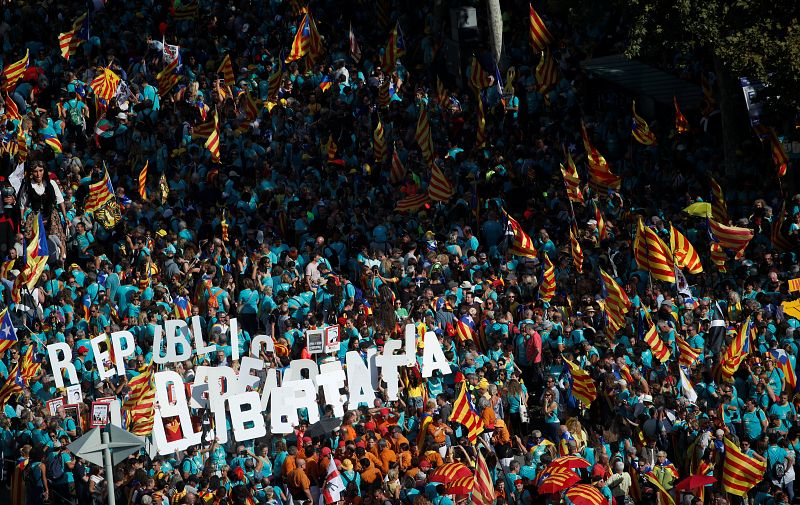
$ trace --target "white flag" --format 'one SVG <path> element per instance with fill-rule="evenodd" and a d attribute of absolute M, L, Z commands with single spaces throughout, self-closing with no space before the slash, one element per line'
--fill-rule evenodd
<path fill-rule="evenodd" d="M 343 480 L 334 462 L 333 458 L 330 457 L 327 470 L 327 475 L 323 490 L 320 496 L 320 504 L 322 504 L 324 499 L 324 504 L 329 505 L 339 501 L 343 492 L 345 491 Z"/>
<path fill-rule="evenodd" d="M 164 43 L 163 46 L 163 57 L 165 65 L 169 65 L 170 64 L 177 59 L 179 59 L 180 53 L 179 54 L 180 48 L 178 45 L 171 45 Z"/>
<path fill-rule="evenodd" d="M 696 392 L 684 372 L 683 367 L 679 366 L 680 380 L 679 386 L 684 397 L 691 403 L 695 403 L 698 397 Z"/>
<path fill-rule="evenodd" d="M 349 29 L 349 39 L 350 53 L 353 59 L 356 63 L 360 62 L 362 54 L 354 33 L 352 29 L 352 24 L 350 24 Z"/>

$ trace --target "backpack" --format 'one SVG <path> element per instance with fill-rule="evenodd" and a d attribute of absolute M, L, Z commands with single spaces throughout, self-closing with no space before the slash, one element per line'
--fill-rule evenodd
<path fill-rule="evenodd" d="M 76 101 L 74 105 L 70 107 L 67 113 L 70 124 L 77 126 L 84 126 L 84 118 L 80 108 L 77 101 Z"/>
<path fill-rule="evenodd" d="M 776 481 L 781 481 L 785 475 L 786 471 L 785 462 L 778 462 L 773 465 L 770 469 L 770 476 L 771 480 Z"/>
<path fill-rule="evenodd" d="M 64 461 L 60 452 L 59 451 L 53 459 L 49 466 L 48 470 L 52 481 L 56 481 L 60 479 L 64 476 L 65 472 L 64 467 Z"/>

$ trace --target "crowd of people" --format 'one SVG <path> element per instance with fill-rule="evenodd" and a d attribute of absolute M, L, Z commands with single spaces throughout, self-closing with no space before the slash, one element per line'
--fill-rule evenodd
<path fill-rule="evenodd" d="M 345 485 L 340 503 L 439 505 L 479 502 L 444 479 L 431 480 L 438 467 L 461 462 L 474 474 L 485 460 L 497 505 L 574 502 L 561 491 L 539 492 L 556 459 L 573 455 L 579 480 L 597 489 L 610 504 L 653 503 L 792 503 L 800 434 L 795 396 L 799 322 L 784 306 L 799 297 L 788 282 L 800 276 L 800 198 L 795 160 L 779 183 L 769 155 L 756 140 L 740 147 L 740 167 L 725 166 L 717 128 L 702 128 L 700 118 L 719 120 L 711 101 L 704 111 L 686 106 L 689 131 L 676 132 L 670 111 L 651 123 L 659 144 L 645 147 L 631 137 L 632 94 L 588 79 L 580 63 L 624 47 L 614 10 L 587 26 L 573 26 L 555 12 L 539 9 L 553 37 L 559 79 L 550 90 L 537 86 L 538 53 L 530 48 L 527 2 L 504 2 L 503 73 L 483 64 L 492 83 L 478 95 L 467 85 L 469 55 L 462 54 L 462 76 L 446 74 L 444 28 L 450 22 L 445 2 L 314 2 L 310 9 L 321 37 L 321 55 L 284 64 L 305 11 L 295 2 L 108 2 L 86 9 L 83 2 L 11 2 L 0 13 L 4 69 L 30 51 L 25 73 L 3 92 L 0 240 L 3 289 L 0 437 L 4 481 L 16 503 L 104 503 L 112 491 L 118 504 L 282 504 L 320 501 L 331 460 Z M 454 373 L 423 379 L 417 367 L 403 370 L 400 401 L 388 401 L 381 387 L 375 405 L 350 405 L 339 426 L 318 434 L 302 419 L 294 434 L 246 442 L 208 443 L 168 456 L 133 455 L 114 467 L 113 476 L 66 449 L 89 428 L 91 402 L 112 396 L 125 405 L 131 394 L 129 382 L 152 368 L 154 329 L 168 319 L 200 316 L 204 333 L 218 351 L 171 366 L 191 384 L 198 366 L 232 365 L 230 319 L 238 319 L 240 354 L 246 355 L 256 334 L 273 337 L 274 349 L 259 356 L 278 370 L 308 354 L 305 330 L 338 324 L 341 345 L 330 357 L 344 361 L 346 351 L 380 350 L 409 324 L 437 334 Z M 678 228 L 699 254 L 703 272 L 685 274 L 686 284 L 661 281 L 635 260 L 633 247 L 639 219 L 669 246 L 672 228 Z M 134 334 L 137 347 L 124 376 L 100 381 L 89 339 L 123 328 Z M 704 201 L 727 211 L 727 223 L 752 230 L 753 237 L 743 251 L 713 251 L 707 220 L 683 209 Z M 758 462 L 767 462 L 763 479 L 742 497 L 727 493 L 721 483 L 728 442 Z M 46 362 L 46 345 L 64 341 L 72 348 L 82 394 L 77 407 L 64 400 Z M 451 199 L 422 198 L 414 209 L 395 208 L 436 186 L 416 135 L 421 109 L 428 113 L 435 165 L 454 191 Z M 623 181 L 614 192 L 589 187 L 581 121 L 594 144 Z M 609 297 L 600 270 L 614 278 L 631 300 L 619 330 L 609 326 Z M 477 441 L 450 414 L 462 387 L 482 424 Z M 569 199 L 561 169 L 568 153 L 578 167 L 583 204 Z M 568 362 L 589 373 L 597 394 L 589 405 L 574 394 L 575 374 Z M 730 375 L 719 371 L 744 324 L 748 337 L 743 357 Z M 689 54 L 676 73 L 697 84 L 714 76 Z M 110 101 L 90 85 L 107 68 L 121 79 Z M 515 236 L 508 215 L 529 235 L 536 254 L 513 255 Z M 160 73 L 173 46 L 180 46 L 176 82 L 165 88 Z M 670 355 L 662 360 L 644 337 L 652 323 Z M 199 131 L 217 118 L 219 158 Z M 392 27 L 402 40 L 402 55 L 392 62 L 385 44 Z M 693 474 L 715 477 L 706 485 L 678 489 L 678 483 Z M 380 122 L 387 153 L 376 160 L 374 133 Z M 114 197 L 98 206 L 98 192 L 108 176 Z M 545 302 L 542 289 L 551 262 L 555 289 Z M 46 266 L 29 282 L 37 257 L 46 253 Z M 235 84 L 218 68 L 229 55 Z M 490 51 L 479 43 L 472 49 L 483 63 Z M 353 31 L 361 54 L 355 57 L 347 31 Z M 198 427 L 208 414 L 195 410 Z M 57 37 L 74 30 L 72 42 Z"/>

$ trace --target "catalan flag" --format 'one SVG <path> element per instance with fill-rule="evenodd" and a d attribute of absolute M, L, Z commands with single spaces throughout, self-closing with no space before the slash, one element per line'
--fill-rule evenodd
<path fill-rule="evenodd" d="M 618 190 L 621 184 L 621 178 L 611 172 L 608 164 L 605 159 L 591 143 L 584 122 L 581 126 L 582 137 L 587 156 L 587 161 L 589 165 L 589 185 L 597 192 L 604 195 L 609 189 Z"/>
<path fill-rule="evenodd" d="M 675 128 L 677 133 L 681 134 L 685 133 L 689 131 L 689 124 L 687 120 L 680 110 L 678 102 L 676 97 L 673 97 L 674 106 L 675 110 Z"/>
<path fill-rule="evenodd" d="M 574 363 L 564 358 L 565 363 L 570 375 L 570 389 L 572 394 L 575 399 L 583 403 L 587 408 L 597 397 L 597 393 L 594 381 L 591 377 L 588 372 L 584 370 Z"/>
<path fill-rule="evenodd" d="M 420 112 L 415 133 L 415 138 L 422 152 L 425 162 L 430 165 L 433 161 L 433 144 L 427 111 L 423 103 L 420 105 Z"/>
<path fill-rule="evenodd" d="M 686 340 L 680 336 L 676 336 L 676 340 L 679 356 L 678 361 L 680 365 L 689 368 L 696 363 L 703 349 L 698 349 L 692 348 Z"/>
<path fill-rule="evenodd" d="M 6 66 L 3 71 L 4 83 L 2 88 L 8 92 L 12 90 L 15 86 L 17 82 L 23 75 L 29 64 L 29 51 L 27 48 L 26 51 L 25 56 L 20 60 Z"/>
<path fill-rule="evenodd" d="M 320 37 L 311 13 L 307 12 L 303 17 L 299 25 L 293 41 L 290 53 L 285 60 L 286 63 L 290 63 L 308 55 L 309 59 L 315 60 L 322 50 Z"/>
<path fill-rule="evenodd" d="M 637 264 L 640 268 L 649 272 L 655 278 L 662 281 L 674 283 L 676 279 L 675 277 L 674 264 L 671 251 L 656 233 L 653 229 L 644 225 L 642 219 L 638 218 L 637 233 L 634 242 L 634 254 Z"/>
<path fill-rule="evenodd" d="M 149 435 L 152 431 L 153 425 L 155 418 L 154 412 L 155 394 L 155 389 L 153 383 L 153 371 L 151 362 L 147 369 L 129 381 L 128 386 L 130 390 L 128 398 L 124 404 L 123 409 L 128 413 L 128 431 L 136 435 L 142 436 Z"/>
<path fill-rule="evenodd" d="M 556 288 L 555 269 L 553 264 L 548 255 L 544 253 L 544 268 L 542 277 L 542 281 L 539 286 L 539 298 L 545 303 L 549 303 L 552 299 L 555 293 Z"/>
<path fill-rule="evenodd" d="M 260 108 L 258 104 L 249 91 L 246 91 L 244 95 L 243 101 L 245 114 L 249 121 L 255 121 L 258 117 Z"/>
<path fill-rule="evenodd" d="M 546 95 L 550 90 L 554 89 L 558 81 L 558 67 L 555 60 L 549 50 L 550 49 L 545 49 L 540 56 L 540 60 L 535 70 L 535 75 L 537 83 L 537 91 L 542 94 Z"/>
<path fill-rule="evenodd" d="M 612 334 L 616 333 L 619 329 L 625 327 L 625 316 L 632 305 L 628 296 L 622 287 L 607 273 L 601 269 L 601 277 L 603 285 L 603 292 L 605 297 L 604 304 L 604 308 L 608 318 L 608 327 Z"/>
<path fill-rule="evenodd" d="M 480 93 L 486 87 L 490 86 L 491 82 L 490 76 L 483 68 L 475 56 L 473 56 L 471 60 L 468 76 L 469 85 L 476 93 Z"/>
<path fill-rule="evenodd" d="M 42 358 L 37 352 L 37 345 L 35 344 L 29 346 L 25 354 L 19 362 L 9 371 L 7 380 L 0 389 L 0 409 L 7 403 L 11 396 L 22 393 L 24 388 L 28 386 L 30 382 L 40 372 L 42 365 Z"/>
<path fill-rule="evenodd" d="M 115 97 L 120 82 L 120 78 L 114 72 L 107 68 L 103 67 L 99 67 L 99 72 L 90 84 L 90 86 L 94 92 L 95 96 L 104 100 L 107 102 Z"/>
<path fill-rule="evenodd" d="M 722 247 L 736 252 L 737 257 L 741 256 L 755 233 L 751 229 L 724 225 L 712 219 L 709 219 L 709 227 L 712 239 Z"/>
<path fill-rule="evenodd" d="M 485 147 L 487 137 L 486 132 L 486 121 L 483 102 L 479 99 L 477 103 L 477 119 L 476 142 L 476 147 L 481 148 Z"/>
<path fill-rule="evenodd" d="M 46 266 L 50 255 L 47 239 L 47 235 L 41 214 L 37 214 L 37 218 L 33 223 L 33 235 L 31 241 L 27 244 L 26 251 L 26 264 L 24 270 L 19 274 L 24 276 L 25 284 L 28 290 L 32 290 L 38 281 Z"/>
<path fill-rule="evenodd" d="M 473 408 L 472 403 L 468 395 L 466 383 L 464 383 L 461 388 L 456 398 L 453 403 L 453 406 L 449 421 L 461 424 L 467 429 L 467 438 L 474 444 L 478 437 L 484 430 L 482 419 Z"/>
<path fill-rule="evenodd" d="M 608 233 L 605 221 L 602 214 L 599 209 L 596 203 L 594 204 L 595 216 L 595 220 L 597 221 L 597 225 L 599 240 L 606 240 L 608 237 Z"/>
<path fill-rule="evenodd" d="M 658 144 L 654 133 L 649 128 L 649 126 L 645 120 L 637 114 L 634 100 L 632 107 L 632 134 L 634 139 L 641 144 L 647 146 L 653 146 Z"/>
<path fill-rule="evenodd" d="M 727 438 L 724 439 L 725 449 L 725 454 L 722 473 L 722 485 L 724 490 L 728 493 L 739 496 L 745 496 L 756 485 L 763 480 L 767 467 L 767 461 L 762 461 L 744 454 L 737 445 Z"/>
<path fill-rule="evenodd" d="M 75 34 L 75 29 L 73 29 L 63 33 L 59 33 L 59 47 L 61 54 L 64 59 L 69 60 L 72 55 L 70 49 L 71 43 Z"/>
<path fill-rule="evenodd" d="M 656 490 L 660 498 L 660 502 L 664 505 L 675 505 L 675 502 L 668 490 L 663 486 L 656 475 L 655 476 L 652 471 L 642 474 L 642 475 Z"/>
<path fill-rule="evenodd" d="M 104 206 L 115 197 L 112 184 L 107 171 L 104 170 L 104 173 L 102 179 L 94 183 L 90 184 L 88 194 L 84 207 L 85 213 L 94 212 Z"/>
<path fill-rule="evenodd" d="M 471 315 L 465 313 L 456 323 L 456 335 L 460 343 L 463 343 L 469 340 L 475 340 L 477 333 L 477 327 Z"/>
<path fill-rule="evenodd" d="M 436 163 L 431 163 L 431 177 L 428 189 L 428 195 L 431 200 L 443 202 L 448 202 L 453 196 L 455 192 L 451 184 L 447 179 L 441 169 Z"/>
<path fill-rule="evenodd" d="M 268 78 L 268 92 L 267 94 L 268 100 L 273 100 L 278 97 L 284 74 L 286 70 L 283 57 L 283 52 L 281 52 L 276 64 L 274 71 Z"/>
<path fill-rule="evenodd" d="M 138 178 L 138 192 L 143 201 L 147 199 L 146 190 L 146 182 L 149 163 L 148 159 L 140 172 Z"/>
<path fill-rule="evenodd" d="M 726 224 L 730 221 L 728 214 L 727 207 L 723 191 L 720 185 L 712 178 L 710 181 L 710 185 L 712 197 L 712 217 L 717 221 Z"/>
<path fill-rule="evenodd" d="M 212 161 L 219 163 L 220 157 L 220 141 L 219 130 L 218 117 L 216 113 L 214 115 L 214 128 L 210 133 L 204 144 L 204 145 L 208 150 L 211 154 Z"/>
<path fill-rule="evenodd" d="M 472 494 L 472 502 L 478 505 L 493 505 L 495 500 L 495 494 L 494 485 L 491 473 L 481 451 L 477 449 L 477 456 L 475 468 L 474 484 Z"/>
<path fill-rule="evenodd" d="M 773 247 L 777 250 L 785 252 L 789 252 L 795 247 L 787 236 L 783 233 L 783 226 L 786 215 L 786 203 L 785 200 L 782 204 L 781 209 L 777 215 L 774 223 L 773 223 L 770 236 Z"/>
<path fill-rule="evenodd" d="M 544 51 L 553 40 L 552 36 L 539 15 L 535 11 L 531 4 L 529 4 L 530 33 L 531 45 L 536 52 Z"/>
<path fill-rule="evenodd" d="M 52 134 L 42 133 L 42 138 L 45 144 L 53 150 L 57 154 L 61 154 L 63 149 L 60 141 L 57 136 Z"/>
<path fill-rule="evenodd" d="M 719 372 L 722 378 L 726 380 L 730 379 L 736 372 L 741 364 L 747 357 L 751 349 L 750 335 L 751 329 L 750 318 L 748 317 L 740 326 L 729 346 L 726 349 L 719 362 Z"/>
<path fill-rule="evenodd" d="M 319 85 L 319 89 L 324 92 L 331 88 L 333 84 L 333 79 L 331 75 L 327 74 L 326 74 L 323 78 Z"/>
<path fill-rule="evenodd" d="M 584 198 L 581 189 L 581 182 L 574 162 L 570 153 L 567 151 L 567 163 L 566 168 L 562 163 L 561 170 L 569 200 L 575 203 L 584 203 Z"/>
<path fill-rule="evenodd" d="M 174 305 L 174 313 L 176 318 L 181 319 L 186 319 L 192 316 L 192 305 L 188 298 L 181 296 L 177 296 L 173 299 Z"/>
<path fill-rule="evenodd" d="M 396 147 L 393 149 L 391 166 L 390 179 L 391 183 L 397 184 L 403 181 L 405 177 L 406 170 L 399 157 Z"/>
<path fill-rule="evenodd" d="M 4 98 L 5 108 L 5 118 L 13 120 L 18 120 L 23 119 L 16 104 L 10 97 L 7 92 Z"/>
<path fill-rule="evenodd" d="M 656 325 L 654 325 L 648 314 L 646 318 L 649 324 L 649 328 L 644 336 L 644 340 L 650 348 L 654 357 L 663 363 L 665 363 L 670 359 L 671 353 L 670 349 L 666 346 L 659 336 Z"/>
<path fill-rule="evenodd" d="M 582 267 L 584 258 L 580 244 L 577 239 L 573 230 L 570 230 L 570 240 L 571 252 L 573 260 L 573 264 L 579 274 L 582 273 Z"/>
<path fill-rule="evenodd" d="M 427 193 L 422 193 L 409 196 L 396 202 L 395 212 L 410 212 L 415 211 L 424 205 L 429 202 Z"/>
<path fill-rule="evenodd" d="M 348 35 L 350 54 L 353 59 L 355 63 L 359 63 L 361 59 L 362 53 L 353 30 L 352 28 L 352 24 L 350 24 L 349 27 Z"/>
<path fill-rule="evenodd" d="M 386 72 L 391 72 L 395 69 L 397 61 L 405 54 L 406 47 L 404 38 L 398 22 L 390 32 L 382 63 Z"/>
<path fill-rule="evenodd" d="M 783 146 L 779 140 L 774 129 L 765 125 L 759 124 L 754 127 L 754 130 L 759 137 L 760 138 L 764 137 L 769 144 L 771 152 L 772 158 L 776 168 L 778 177 L 782 177 L 786 175 L 788 163 L 788 157 Z"/>
<path fill-rule="evenodd" d="M 16 331 L 11 320 L 10 315 L 8 312 L 8 308 L 4 308 L 0 314 L 0 352 L 7 350 L 18 342 Z"/>
<path fill-rule="evenodd" d="M 392 93 L 391 92 L 392 84 L 388 78 L 379 86 L 378 91 L 378 95 L 377 100 L 380 107 L 388 107 L 391 102 Z"/>
<path fill-rule="evenodd" d="M 703 268 L 698 254 L 695 249 L 685 236 L 672 225 L 670 227 L 670 248 L 675 259 L 675 263 L 677 267 L 684 269 L 689 273 L 695 275 L 703 272 Z"/>
<path fill-rule="evenodd" d="M 231 59 L 229 54 L 226 54 L 219 66 L 216 72 L 216 74 L 222 73 L 224 82 L 228 86 L 235 86 L 235 76 L 233 67 Z"/>
<path fill-rule="evenodd" d="M 437 75 L 437 98 L 440 105 L 443 109 L 447 109 L 448 96 L 447 92 L 440 78 Z"/>
<path fill-rule="evenodd" d="M 386 161 L 388 151 L 384 128 L 379 117 L 378 122 L 373 133 L 373 146 L 374 158 L 376 163 L 382 163 Z"/>
<path fill-rule="evenodd" d="M 186 21 L 195 19 L 199 17 L 199 6 L 197 1 L 184 5 L 180 7 L 175 7 L 172 11 L 173 21 Z"/>
<path fill-rule="evenodd" d="M 710 243 L 710 254 L 712 261 L 717 268 L 718 272 L 727 272 L 727 268 L 726 263 L 727 259 L 727 255 L 721 246 L 717 243 Z"/>
<path fill-rule="evenodd" d="M 781 349 L 770 349 L 769 353 L 773 359 L 776 366 L 779 369 L 783 372 L 785 379 L 785 390 L 792 395 L 797 388 L 797 376 L 791 361 L 785 350 Z"/>
<path fill-rule="evenodd" d="M 175 58 L 172 62 L 168 64 L 157 74 L 156 78 L 159 96 L 166 96 L 170 91 L 179 81 L 180 77 L 177 73 L 180 62 L 180 58 Z"/>
<path fill-rule="evenodd" d="M 522 257 L 533 258 L 537 258 L 537 252 L 531 238 L 525 232 L 520 224 L 513 218 L 507 212 L 503 211 L 504 216 L 507 221 L 508 227 L 512 234 L 511 242 L 508 247 L 508 253 Z"/>

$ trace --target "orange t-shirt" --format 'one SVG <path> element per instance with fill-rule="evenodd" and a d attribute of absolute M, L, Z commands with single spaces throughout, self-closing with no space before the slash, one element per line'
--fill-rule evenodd
<path fill-rule="evenodd" d="M 380 470 L 379 470 L 373 466 L 371 466 L 365 470 L 361 472 L 361 481 L 368 484 L 372 484 L 379 480 L 383 477 Z"/>
<path fill-rule="evenodd" d="M 427 433 L 433 438 L 436 443 L 441 444 L 445 443 L 446 439 L 446 433 L 443 426 L 436 427 L 435 423 L 430 423 L 427 429 Z"/>
<path fill-rule="evenodd" d="M 398 461 L 397 455 L 395 452 L 387 447 L 387 448 L 380 452 L 380 456 L 381 464 L 382 462 L 381 468 L 384 474 L 388 474 L 390 463 Z"/>
<path fill-rule="evenodd" d="M 296 468 L 288 474 L 287 479 L 287 484 L 291 492 L 300 492 L 304 490 L 309 489 L 311 484 L 309 479 L 305 472 L 302 469 Z"/>
<path fill-rule="evenodd" d="M 423 457 L 431 463 L 432 467 L 437 467 L 443 465 L 443 459 L 438 451 L 431 450 L 426 452 Z"/>
<path fill-rule="evenodd" d="M 284 461 L 282 469 L 282 476 L 285 477 L 296 468 L 296 456 L 288 455 L 287 456 Z"/>

